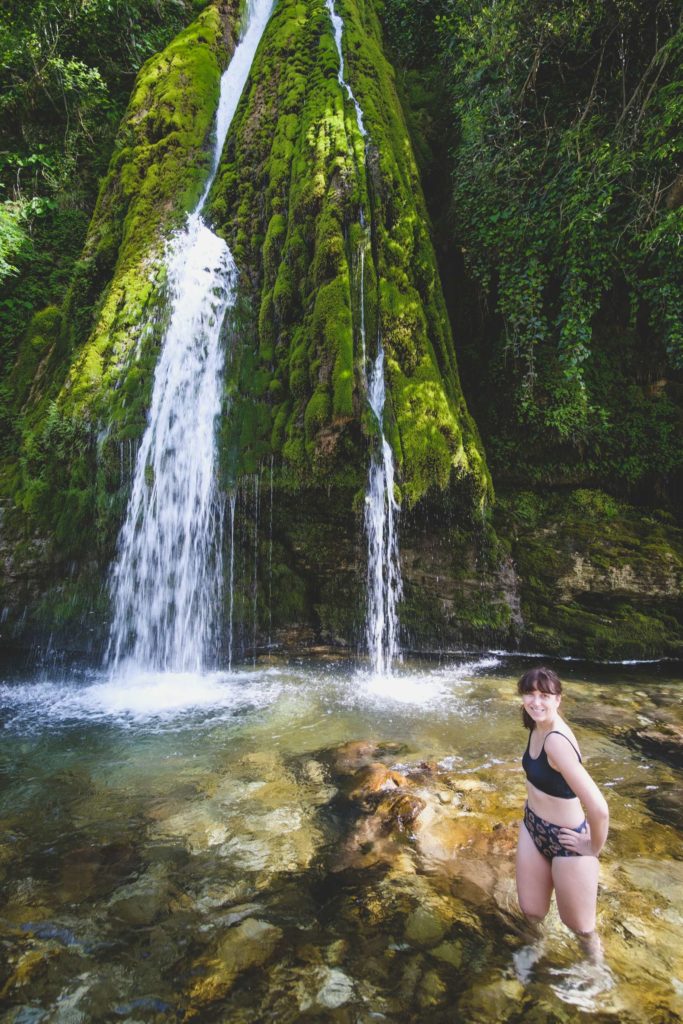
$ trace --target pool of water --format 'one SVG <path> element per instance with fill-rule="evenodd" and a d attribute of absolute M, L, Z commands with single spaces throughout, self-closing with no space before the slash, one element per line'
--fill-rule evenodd
<path fill-rule="evenodd" d="M 670 1022 L 683 1015 L 683 828 L 681 666 L 672 664 L 593 666 L 565 662 L 559 669 L 567 688 L 564 706 L 590 769 L 609 800 L 612 825 L 601 868 L 599 923 L 605 946 L 605 964 L 590 964 L 553 909 L 540 939 L 530 934 L 519 915 L 514 892 L 514 849 L 524 790 L 520 761 L 525 743 L 514 682 L 530 661 L 495 653 L 480 659 L 403 664 L 391 678 L 377 679 L 357 664 L 321 659 L 294 663 L 271 661 L 228 674 L 123 674 L 115 680 L 88 671 L 61 678 L 7 672 L 0 683 L 0 878 L 0 1001 L 3 1021 L 19 1023 L 96 1021 L 317 1022 L 589 1021 Z"/>

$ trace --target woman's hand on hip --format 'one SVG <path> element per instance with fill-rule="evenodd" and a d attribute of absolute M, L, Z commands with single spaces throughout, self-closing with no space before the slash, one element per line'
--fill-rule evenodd
<path fill-rule="evenodd" d="M 561 828 L 558 833 L 558 839 L 564 848 L 570 850 L 574 853 L 583 856 L 596 856 L 593 847 L 591 837 L 590 826 L 587 825 L 585 831 L 580 833 L 570 828 Z"/>

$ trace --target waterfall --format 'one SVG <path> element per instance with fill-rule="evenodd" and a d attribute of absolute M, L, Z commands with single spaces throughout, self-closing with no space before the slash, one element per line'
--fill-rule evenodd
<path fill-rule="evenodd" d="M 253 476 L 254 487 L 254 508 L 252 520 L 254 533 L 253 540 L 253 572 L 252 595 L 252 654 L 253 664 L 256 664 L 258 614 L 258 549 L 260 506 L 260 467 Z"/>
<path fill-rule="evenodd" d="M 119 538 L 118 557 L 111 574 L 113 617 L 107 659 L 115 670 L 125 658 L 144 668 L 200 671 L 209 656 L 215 639 L 217 613 L 221 605 L 223 509 L 217 489 L 215 426 L 221 407 L 224 357 L 220 334 L 226 311 L 234 301 L 235 264 L 227 244 L 209 229 L 200 216 L 216 173 L 224 142 L 271 10 L 272 0 L 252 0 L 248 8 L 246 30 L 221 81 L 211 172 L 196 209 L 188 217 L 185 225 L 169 242 L 165 256 L 170 313 L 155 373 L 147 425 L 138 451 L 126 519 Z"/>
<path fill-rule="evenodd" d="M 229 572 L 229 618 L 228 622 L 229 626 L 228 631 L 228 671 L 232 669 L 233 647 L 234 611 L 234 558 L 235 536 L 235 512 L 237 492 L 234 489 L 229 495 L 230 523 L 230 549 Z"/>
<path fill-rule="evenodd" d="M 363 373 L 366 376 L 366 363 L 367 359 L 366 346 L 365 311 L 365 297 L 364 278 L 365 256 L 365 246 L 362 245 L 360 251 L 360 285 L 359 290 L 360 296 L 359 301 L 360 323 L 361 354 Z"/>
<path fill-rule="evenodd" d="M 362 137 L 366 139 L 367 133 L 364 124 L 362 110 L 348 82 L 345 78 L 345 65 L 342 47 L 343 27 L 343 20 L 336 12 L 334 4 L 334 0 L 326 0 L 326 4 L 330 17 L 334 32 L 335 42 L 339 57 L 339 65 L 338 80 L 340 85 L 346 92 L 355 109 L 358 128 Z"/>
<path fill-rule="evenodd" d="M 378 331 L 377 351 L 368 386 L 368 400 L 378 424 L 380 444 L 371 458 L 365 502 L 365 527 L 368 545 L 366 639 L 373 670 L 378 675 L 391 675 L 392 661 L 399 655 L 397 606 L 402 593 L 402 585 L 396 524 L 398 509 L 394 494 L 394 466 L 392 449 L 385 436 L 383 427 L 385 402 L 384 353 L 381 336 Z M 343 21 L 336 12 L 333 0 L 326 0 L 339 57 L 338 81 L 354 105 L 358 129 L 367 146 L 367 136 L 361 108 L 346 78 L 342 45 Z M 366 375 L 366 344 L 364 270 L 365 248 L 363 243 L 360 252 L 360 329 L 363 374 Z M 365 230 L 365 219 L 362 208 L 359 216 L 361 227 Z"/>
<path fill-rule="evenodd" d="M 374 671 L 378 676 L 391 674 L 392 661 L 399 655 L 397 605 L 402 593 L 402 585 L 396 525 L 398 509 L 394 494 L 394 466 L 392 449 L 385 437 L 382 425 L 385 401 L 384 352 L 380 336 L 378 340 L 378 350 L 371 374 L 368 398 L 379 427 L 380 439 L 379 450 L 372 455 L 365 501 L 365 523 L 368 542 L 368 603 L 366 627 L 367 644 Z"/>

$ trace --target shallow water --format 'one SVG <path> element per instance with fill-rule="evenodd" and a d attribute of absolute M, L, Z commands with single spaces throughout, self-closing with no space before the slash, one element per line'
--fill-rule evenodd
<path fill-rule="evenodd" d="M 93 672 L 58 679 L 6 677 L 0 688 L 1 937 L 0 994 L 4 1022 L 199 1021 L 673 1021 L 683 1015 L 683 830 L 681 670 L 672 664 L 608 666 L 561 665 L 567 688 L 564 707 L 591 771 L 609 799 L 613 828 L 602 860 L 599 923 L 605 946 L 605 966 L 591 966 L 552 910 L 541 941 L 529 934 L 520 918 L 514 895 L 514 846 L 524 791 L 520 760 L 525 741 L 513 684 L 528 662 L 496 654 L 476 661 L 403 665 L 391 679 L 376 679 L 354 664 L 329 661 L 263 664 L 229 674 L 135 675 L 111 681 Z"/>

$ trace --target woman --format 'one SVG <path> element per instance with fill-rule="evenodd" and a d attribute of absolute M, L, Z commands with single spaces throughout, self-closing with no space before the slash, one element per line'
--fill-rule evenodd
<path fill-rule="evenodd" d="M 518 682 L 518 691 L 522 698 L 522 717 L 530 735 L 522 763 L 527 779 L 527 802 L 519 836 L 516 872 L 519 903 L 524 914 L 532 921 L 541 921 L 548 911 L 554 888 L 561 921 L 581 938 L 590 952 L 599 953 L 599 941 L 595 931 L 598 876 L 598 857 L 607 837 L 609 816 L 606 801 L 584 766 L 574 734 L 559 713 L 562 689 L 560 678 L 551 670 L 540 666 L 526 672 Z"/>

